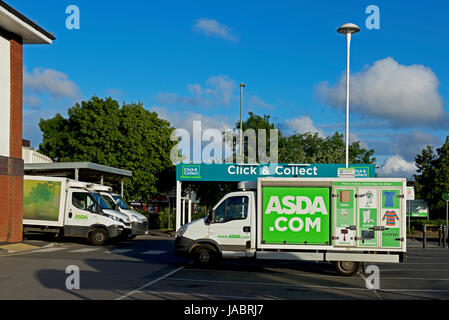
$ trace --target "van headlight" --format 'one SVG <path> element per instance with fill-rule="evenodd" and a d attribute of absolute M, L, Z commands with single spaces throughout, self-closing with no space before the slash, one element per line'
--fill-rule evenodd
<path fill-rule="evenodd" d="M 185 233 L 187 230 L 187 225 L 185 225 L 181 227 L 177 230 L 176 235 L 176 237 L 182 237 Z"/>
<path fill-rule="evenodd" d="M 118 222 L 120 222 L 120 218 L 117 217 L 117 216 L 106 214 L 104 214 L 104 216 Z"/>

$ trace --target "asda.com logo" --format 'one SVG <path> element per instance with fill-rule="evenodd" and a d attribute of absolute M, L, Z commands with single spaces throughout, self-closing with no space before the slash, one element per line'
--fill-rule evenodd
<path fill-rule="evenodd" d="M 321 232 L 321 215 L 328 215 L 328 211 L 324 200 L 322 196 L 317 196 L 312 199 L 305 196 L 292 196 L 288 195 L 281 198 L 278 196 L 271 196 L 269 199 L 265 214 L 278 214 L 280 216 L 274 220 L 274 225 L 269 228 L 270 231 L 275 231 L 284 232 L 289 230 L 295 232 L 305 231 L 306 232 Z M 300 215 L 302 216 L 287 217 L 284 215 Z M 310 217 L 318 213 L 320 213 L 320 217 Z"/>

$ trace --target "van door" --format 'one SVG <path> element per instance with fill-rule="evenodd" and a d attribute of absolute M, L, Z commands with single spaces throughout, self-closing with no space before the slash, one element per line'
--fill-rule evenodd
<path fill-rule="evenodd" d="M 379 232 L 377 231 L 380 219 L 379 218 L 379 192 L 378 187 L 368 187 L 364 188 L 358 188 L 358 212 L 357 210 L 358 218 L 357 247 L 369 247 L 374 248 L 379 246 Z"/>
<path fill-rule="evenodd" d="M 72 189 L 68 191 L 64 232 L 65 235 L 70 236 L 76 236 L 87 237 L 90 226 L 95 224 L 97 220 L 97 215 L 95 212 L 96 203 L 90 194 L 81 190 Z"/>
<path fill-rule="evenodd" d="M 380 219 L 381 223 L 381 248 L 398 248 L 402 247 L 403 238 L 401 238 L 402 233 L 401 227 L 403 224 L 402 220 L 405 216 L 401 215 L 402 209 L 402 203 L 401 199 L 403 196 L 400 188 L 390 187 L 383 187 L 381 190 L 381 209 L 380 211 L 381 215 Z"/>
<path fill-rule="evenodd" d="M 333 238 L 333 245 L 345 247 L 354 247 L 356 244 L 356 217 L 355 210 L 356 212 L 355 193 L 355 188 L 335 188 L 333 192 Z"/>
<path fill-rule="evenodd" d="M 223 251 L 232 252 L 238 251 L 243 253 L 246 249 L 246 244 L 250 239 L 250 218 L 248 213 L 250 212 L 253 201 L 250 201 L 250 195 L 244 193 L 238 194 L 234 193 L 231 195 L 223 199 L 214 210 L 214 219 L 209 225 L 209 238 L 215 240 L 221 247 Z"/>

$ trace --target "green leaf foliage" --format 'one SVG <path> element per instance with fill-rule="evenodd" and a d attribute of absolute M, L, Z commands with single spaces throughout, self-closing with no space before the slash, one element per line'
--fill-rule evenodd
<path fill-rule="evenodd" d="M 160 191 L 159 185 L 168 189 L 174 186 L 174 179 L 171 185 L 166 183 L 164 175 L 173 170 L 173 166 L 170 160 L 170 152 L 175 143 L 169 139 L 173 129 L 169 122 L 158 117 L 156 113 L 145 110 L 142 103 L 123 104 L 121 108 L 118 102 L 110 98 L 103 99 L 94 96 L 89 100 L 78 103 L 68 110 L 68 118 L 64 118 L 59 114 L 48 120 L 41 119 L 39 125 L 43 135 L 43 140 L 39 148 L 40 152 L 50 157 L 55 161 L 65 162 L 74 161 L 86 161 L 133 171 L 132 179 L 125 179 L 125 198 L 136 200 L 147 200 Z M 165 181 L 161 185 L 160 181 Z"/>
<path fill-rule="evenodd" d="M 433 146 L 428 146 L 419 153 L 415 158 L 415 163 L 417 167 L 417 175 L 414 175 L 417 198 L 423 199 L 427 201 L 432 218 L 445 217 L 446 203 L 441 196 L 445 193 L 449 193 L 449 135 L 442 146 L 434 151 Z"/>

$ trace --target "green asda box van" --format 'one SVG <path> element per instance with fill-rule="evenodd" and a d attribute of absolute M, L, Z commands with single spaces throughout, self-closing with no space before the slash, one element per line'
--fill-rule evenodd
<path fill-rule="evenodd" d="M 384 262 L 399 263 L 406 259 L 405 179 L 371 178 L 356 179 L 346 178 L 271 178 L 259 178 L 257 182 L 244 182 L 239 184 L 239 191 L 229 193 L 218 202 L 208 216 L 185 225 L 178 229 L 175 244 L 175 255 L 189 258 L 200 264 L 209 264 L 217 262 L 222 258 L 251 257 L 257 259 L 304 260 L 334 262 L 339 274 L 350 275 L 356 274 L 362 262 Z"/>

